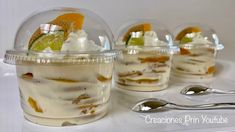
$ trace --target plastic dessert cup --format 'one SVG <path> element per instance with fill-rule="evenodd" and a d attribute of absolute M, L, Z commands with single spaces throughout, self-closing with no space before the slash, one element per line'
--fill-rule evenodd
<path fill-rule="evenodd" d="M 112 34 L 110 30 L 103 20 L 91 12 L 83 9 L 79 9 L 61 8 L 40 12 L 28 18 L 21 26 L 18 31 L 16 36 L 14 49 L 6 51 L 5 58 L 5 63 L 16 65 L 17 75 L 20 93 L 21 105 L 26 119 L 32 122 L 39 124 L 51 126 L 64 126 L 88 123 L 99 119 L 107 113 L 110 95 L 110 91 L 114 61 L 119 52 L 112 49 Z"/>
<path fill-rule="evenodd" d="M 165 89 L 168 85 L 171 67 L 172 54 L 177 53 L 178 47 L 173 45 L 170 33 L 160 24 L 154 21 L 146 20 L 138 20 L 140 21 L 135 21 L 123 26 L 120 30 L 115 46 L 115 48 L 122 51 L 122 57 L 118 59 L 115 65 L 115 82 L 117 87 L 128 90 L 141 91 L 156 91 Z"/>
<path fill-rule="evenodd" d="M 209 28 L 209 27 L 199 24 L 185 24 L 180 26 L 179 26 L 174 33 L 175 37 L 174 39 L 177 44 L 179 45 L 180 49 L 180 54 L 174 55 L 172 65 L 172 72 L 173 78 L 179 81 L 186 82 L 193 82 L 210 81 L 214 75 L 216 71 L 215 62 L 217 54 L 218 51 L 224 48 L 224 47 L 219 41 L 219 39 L 217 35 L 214 30 Z"/>

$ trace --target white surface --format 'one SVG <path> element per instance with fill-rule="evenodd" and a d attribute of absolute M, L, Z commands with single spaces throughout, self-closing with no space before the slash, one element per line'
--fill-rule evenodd
<path fill-rule="evenodd" d="M 187 22 L 200 22 L 209 25 L 215 29 L 220 37 L 222 42 L 225 46 L 225 48 L 218 57 L 227 60 L 231 60 L 235 61 L 234 54 L 233 52 L 229 52 L 229 49 L 235 49 L 235 44 L 234 46 L 235 39 L 234 35 L 235 27 L 235 10 L 234 6 L 235 4 L 235 0 L 36 0 L 38 1 L 30 0 L 0 0 L 0 14 L 1 18 L 0 25 L 0 58 L 2 58 L 4 54 L 6 49 L 12 48 L 15 34 L 17 29 L 24 19 L 31 14 L 36 11 L 42 9 L 61 6 L 73 7 L 77 7 L 89 9 L 93 11 L 102 17 L 110 26 L 115 33 L 119 25 L 128 20 L 138 18 L 151 18 L 156 19 L 161 22 L 168 26 L 171 31 L 178 25 Z"/>
<path fill-rule="evenodd" d="M 192 131 L 199 132 L 206 131 L 204 132 L 213 131 L 235 131 L 235 110 L 216 110 L 194 111 L 186 111 L 174 110 L 148 114 L 152 117 L 159 118 L 169 117 L 167 118 L 184 118 L 188 116 L 195 118 L 200 118 L 200 122 L 196 123 L 182 124 L 184 123 L 177 124 L 171 123 L 167 124 L 159 123 L 153 124 L 145 123 L 143 115 L 147 115 L 130 111 L 129 107 L 132 105 L 138 100 L 145 97 L 156 97 L 181 104 L 196 104 L 218 102 L 234 102 L 235 96 L 233 95 L 211 95 L 213 94 L 197 97 L 186 97 L 179 94 L 180 89 L 184 84 L 171 83 L 169 89 L 158 92 L 140 93 L 136 92 L 134 96 L 132 92 L 124 92 L 115 88 L 112 89 L 110 110 L 109 114 L 102 119 L 92 123 L 78 126 L 58 128 L 42 126 L 31 123 L 25 120 L 23 117 L 19 102 L 19 95 L 14 66 L 7 65 L 2 63 L 2 60 L 0 60 L 0 128 L 0 132 L 63 132 L 90 132 L 96 131 L 100 132 L 109 131 L 115 132 L 126 131 L 133 131 L 138 132 L 147 131 L 154 132 L 158 130 L 163 131 Z M 213 88 L 222 89 L 229 89 L 231 90 L 235 88 L 235 82 L 234 78 L 235 72 L 235 62 L 225 61 L 218 61 L 217 66 L 219 71 L 215 79 L 211 85 Z M 228 123 L 220 124 L 209 124 L 203 123 L 200 117 L 203 116 L 208 116 L 212 118 L 220 115 L 224 118 L 228 118 Z"/>

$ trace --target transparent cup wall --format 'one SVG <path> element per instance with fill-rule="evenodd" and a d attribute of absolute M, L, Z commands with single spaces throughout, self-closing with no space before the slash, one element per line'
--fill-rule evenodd
<path fill-rule="evenodd" d="M 216 72 L 216 58 L 218 51 L 219 50 L 223 49 L 223 45 L 219 43 L 219 39 L 215 32 L 211 29 L 203 25 L 197 24 L 186 24 L 178 27 L 176 32 L 175 33 L 175 38 L 176 42 L 174 43 L 178 43 L 180 48 L 180 54 L 178 54 L 174 55 L 172 65 L 172 72 L 173 78 L 179 81 L 186 82 L 192 82 L 211 81 Z M 178 39 L 179 35 L 180 36 L 184 37 L 180 40 Z M 184 34 L 184 36 L 181 35 Z"/>
<path fill-rule="evenodd" d="M 175 76 L 181 77 L 187 79 L 188 82 L 188 80 L 195 81 L 199 81 L 202 79 L 207 79 L 213 77 L 213 76 L 215 72 L 215 63 L 217 51 L 215 48 L 210 47 L 206 48 L 207 47 L 200 47 L 187 49 L 187 48 L 183 46 L 180 48 L 181 52 L 179 55 L 174 55 L 174 58 L 172 64 L 172 70 Z"/>
<path fill-rule="evenodd" d="M 6 53 L 4 62 L 10 64 L 16 65 L 17 77 L 19 86 L 21 106 L 22 106 L 25 118 L 30 121 L 39 124 L 53 126 L 64 126 L 88 123 L 101 118 L 107 113 L 109 100 L 114 61 L 117 54 L 116 50 L 112 50 L 112 34 L 107 26 L 102 19 L 89 11 L 86 10 L 62 8 L 60 9 L 55 9 L 38 13 L 29 18 L 22 24 L 16 36 L 15 47 L 13 50 L 8 50 Z M 36 44 L 34 42 L 33 45 L 35 50 L 27 49 L 28 42 L 32 39 L 32 35 L 41 23 L 48 23 L 49 25 L 54 22 L 55 23 L 53 19 L 63 16 L 66 19 L 71 19 L 71 12 L 73 20 L 80 21 L 80 18 L 75 18 L 79 14 L 84 16 L 83 31 L 78 30 L 83 36 L 78 39 L 83 41 L 87 39 L 85 33 L 87 33 L 89 44 L 94 46 L 96 43 L 95 49 L 101 47 L 102 51 L 90 51 L 91 47 L 86 48 L 82 51 L 56 51 L 54 46 L 50 46 L 51 50 L 46 49 L 42 51 L 39 49 L 48 44 L 49 40 L 54 42 L 59 40 L 56 35 L 52 34 L 45 34 L 41 41 Z M 76 36 L 77 31 L 73 31 L 75 32 L 72 37 Z M 62 28 L 64 23 L 67 21 L 63 21 Z M 31 32 L 31 35 L 26 34 Z M 42 29 L 45 31 L 46 27 Z M 68 43 L 72 45 L 74 43 Z"/>
<path fill-rule="evenodd" d="M 156 91 L 164 89 L 168 87 L 169 78 L 171 67 L 171 62 L 173 50 L 173 46 L 171 36 L 168 32 L 162 25 L 157 23 L 154 21 L 149 21 L 142 20 L 138 21 L 134 21 L 122 27 L 119 33 L 119 36 L 116 42 L 115 48 L 122 51 L 122 58 L 119 58 L 115 64 L 115 79 L 116 87 L 128 90 L 141 91 Z"/>

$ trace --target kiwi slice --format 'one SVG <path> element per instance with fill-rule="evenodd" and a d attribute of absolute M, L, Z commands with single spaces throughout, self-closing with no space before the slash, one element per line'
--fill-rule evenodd
<path fill-rule="evenodd" d="M 62 31 L 58 31 L 55 33 L 42 34 L 34 41 L 33 42 L 31 46 L 30 48 L 29 46 L 29 50 L 36 51 L 42 51 L 47 48 L 49 47 L 54 51 L 60 51 L 64 41 L 64 31 L 60 30 Z"/>
<path fill-rule="evenodd" d="M 189 43 L 193 41 L 193 39 L 186 36 L 185 36 L 180 40 L 180 44 L 184 44 Z"/>

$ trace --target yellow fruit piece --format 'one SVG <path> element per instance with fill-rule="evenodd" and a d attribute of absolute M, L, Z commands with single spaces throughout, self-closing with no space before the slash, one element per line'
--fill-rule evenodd
<path fill-rule="evenodd" d="M 43 111 L 39 105 L 37 103 L 32 97 L 29 97 L 28 100 L 28 102 L 30 105 L 36 112 L 43 113 Z"/>
<path fill-rule="evenodd" d="M 135 32 L 142 31 L 144 32 L 153 30 L 152 29 L 151 24 L 147 23 L 142 23 L 144 24 L 137 25 L 132 27 L 128 30 L 124 36 L 123 41 L 125 41 L 125 42 L 130 38 L 131 32 Z"/>
<path fill-rule="evenodd" d="M 97 80 L 101 81 L 99 82 L 104 82 L 112 80 L 112 76 L 110 77 L 106 77 L 102 75 L 98 75 L 97 78 Z"/>
<path fill-rule="evenodd" d="M 184 48 L 180 48 L 180 54 L 183 55 L 187 55 L 191 54 L 190 51 Z"/>
<path fill-rule="evenodd" d="M 62 39 L 66 40 L 69 33 L 69 32 L 74 31 L 81 29 L 84 21 L 84 16 L 78 13 L 68 13 L 61 15 L 56 18 L 53 20 L 49 22 L 48 21 L 48 25 L 53 25 L 51 26 L 58 25 L 56 26 L 63 28 L 61 29 L 64 33 L 64 38 Z M 31 38 L 30 39 L 28 47 L 29 50 L 35 40 L 39 38 L 44 32 L 43 30 L 45 30 L 42 28 L 38 28 L 33 34 Z M 49 30 L 48 32 L 50 32 Z M 54 32 L 53 30 L 52 32 Z"/>
<path fill-rule="evenodd" d="M 142 63 L 153 63 L 157 62 L 164 63 L 170 59 L 168 56 L 161 56 L 159 57 L 150 57 L 142 58 L 138 58 L 141 62 Z"/>
<path fill-rule="evenodd" d="M 48 78 L 46 79 L 50 80 L 63 83 L 78 83 L 80 81 L 76 80 L 69 79 L 61 78 Z"/>
<path fill-rule="evenodd" d="M 210 66 L 212 67 L 209 67 L 207 72 L 208 74 L 212 74 L 215 73 L 216 69 L 215 70 L 215 66 Z"/>
<path fill-rule="evenodd" d="M 160 80 L 158 79 L 140 79 L 138 80 L 126 79 L 127 81 L 139 83 L 139 84 L 142 83 L 156 83 Z"/>
<path fill-rule="evenodd" d="M 178 34 L 175 39 L 176 40 L 180 41 L 184 38 L 186 34 L 191 33 L 197 32 L 201 32 L 201 29 L 197 27 L 190 27 L 186 28 L 179 33 Z"/>
<path fill-rule="evenodd" d="M 72 104 L 77 104 L 82 100 L 91 98 L 92 97 L 87 94 L 82 94 L 76 98 L 72 101 Z"/>
<path fill-rule="evenodd" d="M 29 80 L 33 79 L 33 74 L 31 73 L 26 73 L 21 76 L 23 78 L 21 79 Z"/>

